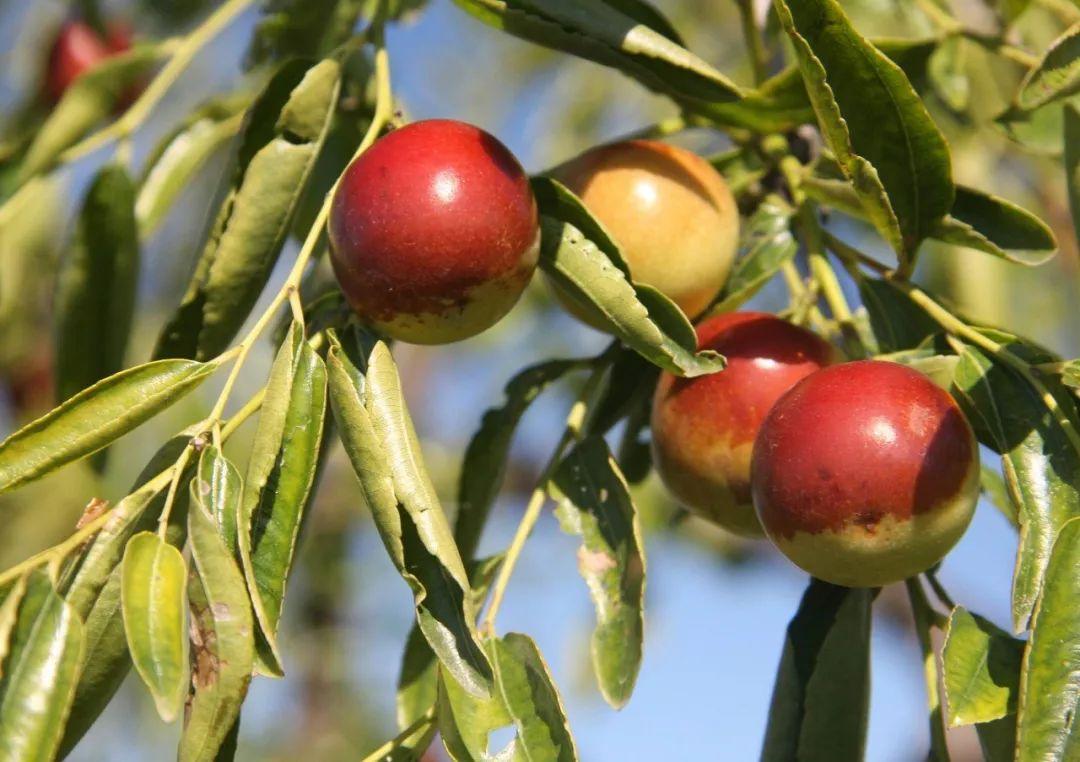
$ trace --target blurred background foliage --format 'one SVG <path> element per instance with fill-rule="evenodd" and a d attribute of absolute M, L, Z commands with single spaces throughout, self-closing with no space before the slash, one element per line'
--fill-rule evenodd
<path fill-rule="evenodd" d="M 653 759 L 682 746 L 696 758 L 756 759 L 784 629 L 803 589 L 802 575 L 762 543 L 740 541 L 685 516 L 650 478 L 638 488 L 650 562 L 645 660 L 635 697 L 619 715 L 606 708 L 588 678 L 589 599 L 575 572 L 575 544 L 548 515 L 529 544 L 503 614 L 509 627 L 532 632 L 552 664 L 585 760 Z M 254 682 L 241 727 L 240 759 L 353 760 L 394 734 L 393 687 L 411 610 L 410 598 L 384 556 L 345 458 L 334 450 L 306 526 L 282 632 L 287 679 Z M 1022 74 L 1022 67 L 987 55 L 984 43 L 957 38 L 931 56 L 920 89 L 951 144 L 956 180 L 1017 201 L 1052 224 L 1061 246 L 1060 256 L 1045 267 L 1029 269 L 944 244 L 923 262 L 917 277 L 976 321 L 1006 325 L 1072 358 L 1079 354 L 1077 253 L 1061 167 L 1061 105 L 1040 110 L 1024 123 L 997 122 Z M 388 40 L 394 84 L 404 118 L 449 117 L 475 122 L 502 138 L 530 171 L 540 171 L 602 141 L 674 115 L 673 105 L 607 69 L 500 35 L 464 15 L 447 0 L 398 0 Z M 557 310 L 539 277 L 511 317 L 475 340 L 444 348 L 398 347 L 397 355 L 431 470 L 450 511 L 463 449 L 486 407 L 500 403 L 502 386 L 519 367 L 543 357 L 595 354 L 606 340 Z M 66 252 L 72 219 L 88 180 L 105 157 L 97 152 L 53 175 L 25 205 L 33 257 L 0 257 L 0 370 L 7 393 L 0 416 L 5 431 L 50 407 L 50 309 L 55 268 Z M 141 171 L 190 112 L 230 115 L 266 76 L 266 61 L 317 50 L 328 28 L 366 10 L 366 0 L 270 0 L 263 13 L 242 15 L 200 58 L 135 140 L 135 167 Z M 0 195 L 6 195 L 14 168 L 8 162 L 40 124 L 47 109 L 39 94 L 49 48 L 61 23 L 73 13 L 95 22 L 118 19 L 130 24 L 137 42 L 182 34 L 213 8 L 207 0 L 0 0 Z M 1 499 L 0 567 L 6 567 L 67 536 L 89 499 L 120 497 L 157 442 L 200 417 L 219 390 L 210 384 L 118 444 L 103 478 L 82 463 Z M 229 171 L 227 146 L 223 144 L 190 179 L 173 210 L 144 240 L 139 305 L 128 363 L 142 361 L 189 277 L 221 178 Z M 885 592 L 877 607 L 869 760 L 915 760 L 926 747 L 921 666 L 903 595 Z M 994 509 L 982 505 L 973 527 L 941 572 L 956 599 L 1002 623 L 1006 623 L 1014 534 Z M 574 390 L 563 387 L 549 393 L 530 410 L 518 437 L 505 491 L 481 551 L 505 546 L 535 478 L 559 433 Z M 179 727 L 161 725 L 134 677 L 72 757 L 79 760 L 168 758 Z M 736 1 L 656 0 L 695 52 L 742 84 L 751 81 Z M 871 37 L 926 38 L 936 31 L 922 7 L 941 0 L 847 0 L 843 4 L 861 31 Z M 1067 0 L 1035 0 L 1013 27 L 1008 41 L 1036 56 L 1080 11 Z M 311 199 L 329 187 L 363 127 L 365 92 L 355 88 L 343 101 Z M 1011 5 L 953 0 L 952 9 L 967 25 L 992 37 Z M 674 139 L 707 155 L 729 145 L 720 133 L 689 131 Z M 955 760 L 980 758 L 968 729 L 951 733 Z M 783 287 L 772 283 L 750 306 L 776 311 L 787 305 Z M 869 230 L 839 219 L 848 239 L 872 252 L 880 247 Z M 270 363 L 266 345 L 245 378 L 253 385 Z M 249 425 L 228 447 L 242 454 L 254 429 Z M 27 241 L 4 241 L 8 250 Z"/>

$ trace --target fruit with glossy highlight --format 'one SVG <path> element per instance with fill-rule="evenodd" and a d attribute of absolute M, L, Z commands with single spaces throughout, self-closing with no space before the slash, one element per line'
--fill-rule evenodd
<path fill-rule="evenodd" d="M 429 120 L 397 129 L 378 141 L 346 169 L 333 199 L 329 223 L 333 267 L 346 298 L 358 316 L 389 337 L 416 344 L 440 344 L 471 337 L 494 325 L 515 305 L 533 274 L 538 259 L 540 238 L 537 207 L 526 173 L 508 149 L 493 136 L 476 127 L 452 120 Z"/>
<path fill-rule="evenodd" d="M 714 350 L 726 356 L 729 365 L 722 371 L 694 378 L 680 378 L 668 373 L 662 374 L 655 393 L 651 421 L 653 457 L 659 476 L 672 494 L 691 511 L 731 531 L 746 536 L 759 536 L 763 533 L 751 502 L 750 465 L 752 448 L 761 423 L 775 402 L 798 381 L 834 361 L 834 349 L 830 344 L 809 331 L 767 313 L 739 312 L 718 315 L 704 320 L 697 328 L 699 348 Z"/>
<path fill-rule="evenodd" d="M 816 578 L 848 587 L 875 587 L 902 580 L 932 567 L 956 544 L 970 523 L 979 493 L 979 458 L 974 432 L 953 398 L 923 375 L 906 366 L 879 361 L 860 361 L 826 368 L 802 380 L 777 402 L 762 426 L 753 451 L 752 485 L 754 504 L 766 533 L 789 559 Z"/>

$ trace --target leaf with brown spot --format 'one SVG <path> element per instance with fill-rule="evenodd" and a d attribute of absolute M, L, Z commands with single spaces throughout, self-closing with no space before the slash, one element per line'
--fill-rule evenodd
<path fill-rule="evenodd" d="M 201 454 L 198 475 L 216 474 L 221 477 L 210 490 L 200 487 L 200 476 L 192 480 L 188 524 L 193 563 L 188 589 L 191 608 L 192 686 L 188 696 L 184 727 L 178 758 L 183 762 L 215 759 L 237 721 L 250 679 L 255 657 L 254 622 L 244 576 L 226 539 L 229 529 L 219 523 L 221 517 L 234 515 L 242 487 L 238 472 L 215 447 L 208 447 Z"/>
<path fill-rule="evenodd" d="M 597 625 L 592 638 L 592 661 L 601 692 L 611 705 L 619 708 L 628 701 L 636 680 L 642 655 L 645 566 L 644 548 L 637 512 L 625 480 L 602 437 L 593 436 L 585 439 L 563 459 L 552 478 L 551 489 L 559 504 L 556 513 L 564 530 L 582 537 L 582 545 L 578 551 L 579 569 L 587 584 L 596 609 Z"/>

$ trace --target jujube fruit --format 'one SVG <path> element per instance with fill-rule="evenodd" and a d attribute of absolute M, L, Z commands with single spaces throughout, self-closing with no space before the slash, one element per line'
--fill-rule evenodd
<path fill-rule="evenodd" d="M 723 287 L 732 266 L 739 238 L 739 220 L 736 202 L 723 177 L 705 160 L 692 152 L 657 141 L 631 140 L 593 148 L 555 170 L 554 176 L 577 194 L 619 245 L 634 280 L 660 290 L 692 318 L 702 313 Z M 560 292 L 556 293 L 574 315 L 599 328 L 589 314 Z"/>
<path fill-rule="evenodd" d="M 122 24 L 111 24 L 105 39 L 86 23 L 79 21 L 69 21 L 62 26 L 50 52 L 46 78 L 46 94 L 52 102 L 58 101 L 70 85 L 82 74 L 108 57 L 124 52 L 131 48 L 131 37 L 129 28 Z"/>
<path fill-rule="evenodd" d="M 778 398 L 801 379 L 833 361 L 834 349 L 817 335 L 769 314 L 754 312 L 724 313 L 704 320 L 697 328 L 699 349 L 713 349 L 726 356 L 728 364 L 724 371 L 694 378 L 678 378 L 669 373 L 662 374 L 655 393 L 651 423 L 654 460 L 659 475 L 672 494 L 690 510 L 740 535 L 757 536 L 763 534 L 751 502 L 750 463 L 753 443 L 764 418 Z"/>
<path fill-rule="evenodd" d="M 777 402 L 760 429 L 753 453 L 752 482 L 754 503 L 766 533 L 789 559 L 815 577 L 837 584 L 854 587 L 880 586 L 910 577 L 936 564 L 959 540 L 971 520 L 979 491 L 979 455 L 972 429 L 953 398 L 918 372 L 902 365 L 878 361 L 861 361 L 826 368 L 802 380 Z"/>
<path fill-rule="evenodd" d="M 514 306 L 535 271 L 539 250 L 538 210 L 526 173 L 506 147 L 480 128 L 454 121 L 430 120 L 399 128 L 381 139 L 347 167 L 332 202 L 329 224 L 333 269 L 352 308 L 365 320 L 390 337 L 417 344 L 446 343 L 470 337 L 492 326 Z"/>

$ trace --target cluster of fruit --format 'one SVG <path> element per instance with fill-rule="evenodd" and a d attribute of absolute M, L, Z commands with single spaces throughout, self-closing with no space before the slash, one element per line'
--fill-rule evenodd
<path fill-rule="evenodd" d="M 884 361 L 841 362 L 831 344 L 805 329 L 768 314 L 745 312 L 706 316 L 696 328 L 700 348 L 717 350 L 729 360 L 725 371 L 692 379 L 663 374 L 656 391 L 651 422 L 654 461 L 664 483 L 691 511 L 747 537 L 766 534 L 788 558 L 814 576 L 843 586 L 870 587 L 898 581 L 932 567 L 958 541 L 971 519 L 979 491 L 978 450 L 971 427 L 952 398 L 915 369 Z M 400 128 L 380 140 L 347 169 L 335 194 L 330 219 L 332 261 L 342 289 L 356 313 L 386 335 L 411 343 L 445 343 L 475 335 L 497 322 L 516 303 L 536 268 L 540 241 L 537 206 L 526 173 L 505 146 L 481 129 L 455 121 L 431 120 Z M 724 284 L 736 253 L 739 221 L 735 202 L 722 177 L 698 155 L 666 144 L 636 140 L 596 148 L 557 169 L 554 175 L 573 191 L 620 245 L 635 281 L 658 288 L 692 318 L 704 314 Z M 558 296 L 570 311 L 590 323 L 589 315 L 563 293 Z"/>

